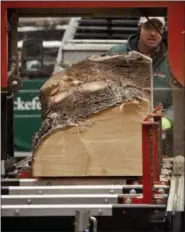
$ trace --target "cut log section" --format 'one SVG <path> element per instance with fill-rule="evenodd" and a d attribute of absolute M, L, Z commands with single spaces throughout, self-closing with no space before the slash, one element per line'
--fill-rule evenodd
<path fill-rule="evenodd" d="M 40 129 L 33 139 L 33 154 L 32 171 L 34 177 L 56 177 L 119 176 L 138 176 L 142 175 L 141 143 L 141 124 L 144 118 L 149 114 L 151 107 L 151 102 L 152 66 L 151 59 L 136 52 L 132 52 L 122 55 L 109 56 L 101 57 L 91 57 L 72 66 L 64 71 L 53 76 L 42 86 L 40 96 L 42 108 L 42 117 L 43 121 Z"/>

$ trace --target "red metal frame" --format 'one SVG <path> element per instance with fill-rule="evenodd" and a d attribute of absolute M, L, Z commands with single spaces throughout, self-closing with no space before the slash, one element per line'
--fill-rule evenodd
<path fill-rule="evenodd" d="M 184 86 L 184 67 L 185 47 L 185 43 L 184 34 L 182 33 L 185 29 L 185 2 L 177 2 L 163 1 L 159 2 L 149 1 L 144 2 L 144 1 L 103 1 L 52 1 L 46 2 L 42 1 L 38 2 L 30 1 L 19 1 L 15 2 L 2 2 L 1 7 L 1 36 L 2 34 L 1 43 L 1 64 L 2 68 L 1 77 L 1 87 L 7 87 L 7 62 L 8 58 L 7 49 L 7 9 L 10 8 L 74 8 L 72 9 L 79 8 L 127 8 L 150 7 L 167 7 L 168 11 L 168 40 L 169 48 L 168 50 L 169 62 L 172 72 L 177 80 Z M 135 203 L 152 203 L 152 189 L 151 168 L 151 164 L 149 154 L 150 147 L 149 144 L 149 131 L 152 127 L 156 136 L 157 134 L 158 122 L 149 122 L 149 119 L 154 116 L 155 116 L 159 108 L 156 108 L 152 114 L 143 121 L 142 128 L 143 142 L 142 146 L 143 154 L 143 199 L 135 199 Z M 157 139 L 154 142 L 154 181 L 158 180 L 158 175 L 159 173 L 158 166 Z"/>
<path fill-rule="evenodd" d="M 27 179 L 31 178 L 29 179 L 34 178 L 32 176 L 32 172 L 29 168 L 27 169 L 23 169 L 19 171 L 17 175 L 19 177 L 17 178 L 23 179 Z"/>
<path fill-rule="evenodd" d="M 159 134 L 159 130 L 161 131 L 162 108 L 163 107 L 159 106 L 154 109 L 152 113 L 147 116 L 144 120 L 142 124 L 142 150 L 143 178 L 141 182 L 139 183 L 143 185 L 143 196 L 141 197 L 137 197 L 130 199 L 130 204 L 166 204 L 168 200 L 164 198 L 163 193 L 158 190 L 153 189 L 154 185 L 161 185 L 162 190 L 162 186 L 166 185 L 169 183 L 161 182 L 160 183 L 159 177 L 161 170 L 160 160 L 161 160 L 160 154 L 158 149 L 160 144 L 158 138 Z M 154 133 L 152 143 L 150 143 L 150 134 L 151 130 Z M 127 204 L 128 199 L 124 197 L 122 200 L 122 204 Z M 153 157 L 150 156 L 150 149 L 153 148 Z M 151 174 L 151 170 L 153 170 L 153 177 Z M 153 158 L 153 160 L 150 159 Z M 157 193 L 158 197 L 156 195 Z"/>
<path fill-rule="evenodd" d="M 177 80 L 184 86 L 185 86 L 185 37 L 183 32 L 185 29 L 185 2 L 178 2 L 170 4 L 169 3 L 168 12 L 168 48 L 169 46 L 168 52 L 168 56 L 169 62 L 172 72 Z"/>
<path fill-rule="evenodd" d="M 147 116 L 144 120 L 142 124 L 142 159 L 143 167 L 142 165 L 143 171 L 143 203 L 145 203 L 152 204 L 153 200 L 153 184 L 159 182 L 160 169 L 160 165 L 159 160 L 162 158 L 158 156 L 160 155 L 158 151 L 160 144 L 158 144 L 158 137 L 159 135 L 158 130 L 161 130 L 162 107 L 160 106 L 159 106 L 154 109 L 152 113 Z M 152 145 L 150 142 L 150 134 L 151 130 L 153 134 L 153 136 Z M 153 151 L 153 157 L 150 156 L 150 151 L 151 147 Z M 151 170 L 153 170 L 153 176 L 151 176 Z M 153 158 L 153 160 L 150 159 Z M 152 121 L 150 120 L 153 119 Z"/>
<path fill-rule="evenodd" d="M 184 34 L 182 33 L 185 29 L 185 2 L 155 1 L 157 2 L 151 1 L 104 1 L 47 1 L 49 2 L 41 1 L 18 1 L 14 2 L 10 1 L 8 2 L 2 2 L 1 12 L 2 16 L 1 25 L 1 32 L 2 36 L 1 51 L 2 51 L 1 56 L 2 57 L 1 61 L 2 69 L 1 86 L 6 88 L 7 84 L 7 53 L 6 49 L 7 45 L 6 30 L 7 24 L 6 26 L 7 10 L 9 8 L 75 8 L 127 8 L 150 7 L 167 7 L 168 11 L 168 40 L 169 48 L 168 50 L 169 62 L 172 72 L 177 80 L 184 86 L 184 67 L 185 47 L 185 43 Z"/>
<path fill-rule="evenodd" d="M 162 159 L 164 156 L 162 153 L 162 149 L 161 144 L 158 144 L 159 140 L 158 139 L 161 139 L 157 137 L 160 135 L 162 138 L 162 114 L 156 112 L 156 113 L 152 115 L 155 122 L 157 122 L 159 126 L 158 129 L 154 131 L 154 160 L 155 158 L 154 162 L 155 170 L 159 170 L 157 171 L 155 171 L 154 179 L 156 182 L 159 181 L 159 175 L 161 171 L 161 169 L 160 171 Z M 159 133 L 158 135 L 158 131 Z M 159 150 L 160 148 L 160 152 Z"/>
<path fill-rule="evenodd" d="M 153 189 L 153 185 L 157 184 L 160 185 L 165 185 L 168 183 L 163 183 L 159 181 L 159 177 L 161 169 L 160 161 L 161 159 L 160 154 L 158 149 L 160 145 L 159 142 L 160 141 L 158 138 L 161 134 L 158 133 L 161 128 L 162 110 L 162 106 L 157 106 L 153 111 L 152 113 L 147 116 L 144 120 L 142 124 L 142 173 L 143 171 L 142 181 L 140 182 L 143 186 L 143 197 L 132 198 L 132 199 L 130 203 L 135 204 L 148 204 L 157 203 L 157 199 L 158 201 L 159 199 L 161 204 L 165 204 L 166 202 L 167 201 L 163 198 L 162 193 Z M 153 135 L 153 139 L 150 144 L 150 134 L 151 130 L 154 134 Z M 126 204 L 127 202 L 127 198 L 123 198 L 121 203 Z M 161 195 L 160 199 L 156 198 L 155 194 Z M 151 147 L 153 151 L 152 154 L 152 158 L 150 152 L 150 151 Z M 151 175 L 152 171 L 153 169 L 153 176 Z"/>
<path fill-rule="evenodd" d="M 153 193 L 152 190 L 152 186 L 151 169 L 151 158 L 149 154 L 150 149 L 150 145 L 149 141 L 150 137 L 149 132 L 155 125 L 150 123 L 144 122 L 142 125 L 142 159 L 143 167 L 142 165 L 143 179 L 143 199 L 145 203 L 152 204 L 153 199 L 152 198 Z"/>
<path fill-rule="evenodd" d="M 159 134 L 162 135 L 161 123 L 162 117 L 162 106 L 158 105 L 153 111 L 145 120 L 146 121 L 147 121 L 151 118 L 157 123 L 155 128 L 153 128 L 154 137 L 153 144 L 154 160 L 153 159 L 154 167 L 154 181 L 157 183 L 159 181 L 160 167 L 162 158 L 162 154 L 159 154 L 159 149 L 162 149 L 158 147 L 162 144 L 159 144 L 159 142 L 160 138 L 158 138 Z"/>

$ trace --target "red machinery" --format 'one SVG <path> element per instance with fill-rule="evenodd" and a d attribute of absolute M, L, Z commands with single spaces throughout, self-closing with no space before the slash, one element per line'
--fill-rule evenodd
<path fill-rule="evenodd" d="M 66 191 L 65 186 L 61 187 L 42 186 L 10 187 L 13 185 L 20 185 L 27 182 L 19 180 L 3 180 L 4 185 L 8 185 L 8 187 L 4 186 L 3 193 L 6 192 L 2 200 L 2 205 L 3 224 L 11 224 L 7 218 L 17 216 L 29 217 L 36 216 L 76 216 L 76 223 L 79 227 L 75 227 L 76 231 L 85 231 L 89 215 L 83 213 L 86 209 L 92 216 L 103 216 L 108 217 L 111 222 L 110 216 L 115 219 L 114 228 L 118 226 L 118 219 L 125 222 L 121 225 L 122 231 L 126 229 L 127 220 L 135 214 L 133 221 L 131 220 L 129 225 L 135 223 L 139 226 L 138 217 L 155 224 L 164 224 L 170 227 L 169 231 L 180 231 L 176 224 L 171 226 L 173 216 L 169 212 L 170 218 L 166 216 L 166 202 L 164 202 L 164 195 L 169 193 L 169 183 L 159 181 L 159 177 L 161 166 L 161 159 L 162 155 L 160 151 L 160 126 L 161 116 L 158 112 L 161 107 L 157 107 L 145 120 L 142 125 L 143 146 L 143 176 L 142 185 L 131 186 L 100 186 L 98 191 L 102 192 L 106 189 L 113 193 L 117 191 L 120 194 L 113 196 L 118 200 L 117 204 L 114 203 L 103 206 L 99 204 L 93 205 L 86 204 L 82 206 L 73 204 L 73 208 L 65 203 L 61 205 L 62 199 L 67 202 L 72 200 L 68 197 L 60 199 L 55 195 L 52 201 L 57 200 L 59 205 L 52 205 L 51 199 L 47 194 L 39 198 L 37 193 L 41 194 L 45 191 L 53 194 L 58 191 Z M 4 92 L 11 81 L 7 82 L 8 64 L 8 54 L 7 49 L 12 43 L 8 37 L 7 26 L 8 15 L 12 9 L 16 9 L 18 16 L 25 15 L 34 16 L 39 14 L 43 16 L 50 15 L 50 16 L 79 14 L 96 15 L 101 12 L 108 14 L 111 12 L 119 12 L 127 13 L 124 9 L 137 8 L 137 12 L 143 12 L 144 15 L 152 16 L 163 13 L 162 9 L 167 7 L 168 25 L 168 47 L 169 63 L 174 77 L 172 80 L 172 87 L 176 87 L 179 82 L 184 88 L 184 77 L 185 41 L 183 30 L 185 30 L 185 2 L 174 2 L 164 1 L 158 2 L 130 1 L 126 2 L 110 1 L 85 1 L 81 2 L 75 1 L 70 1 L 30 2 L 26 1 L 8 2 L 2 2 L 2 6 L 1 10 L 2 16 L 1 24 L 2 32 L 1 59 L 2 65 L 2 88 Z M 46 199 L 51 203 L 36 205 L 27 205 L 25 208 L 25 203 L 15 203 L 25 199 L 21 194 L 26 194 L 30 195 L 26 199 L 29 204 L 36 199 L 42 202 Z M 134 190 L 137 196 L 130 198 L 132 204 L 128 205 L 128 194 L 124 192 L 127 190 Z M 74 191 L 89 191 L 94 192 L 97 187 L 91 188 L 82 186 Z M 182 109 L 176 107 L 176 112 L 182 117 Z M 94 231 L 96 231 L 96 219 L 91 217 L 94 227 Z M 156 193 L 162 197 L 158 203 L 155 197 Z M 106 223 L 110 228 L 109 223 L 104 221 L 100 227 L 104 228 Z M 157 214 L 162 212 L 162 216 L 157 216 L 153 220 L 153 214 Z M 29 190 L 33 193 L 37 191 L 36 195 L 31 195 L 25 191 Z M 30 180 L 28 185 L 35 183 L 36 180 Z M 8 121 L 6 112 L 4 118 L 6 124 Z M 91 200 L 97 200 L 97 196 L 91 196 Z M 80 201 L 79 195 L 76 196 L 76 202 Z M 121 218 L 117 215 L 117 210 L 121 213 Z M 68 190 L 72 191 L 74 189 L 70 185 Z M 147 229 L 142 225 L 140 230 Z M 2 159 L 6 162 L 6 154 Z M 106 199 L 112 199 L 109 195 Z M 142 192 L 142 196 L 137 195 Z M 19 193 L 21 197 L 16 197 Z M 60 217 L 59 220 L 66 219 Z M 5 142 L 8 143 L 8 137 Z M 116 211 L 116 217 L 113 211 Z M 167 193 L 164 189 L 168 189 Z M 182 221 L 182 213 L 180 217 Z M 66 192 L 70 195 L 71 192 Z M 77 212 L 80 212 L 80 217 Z"/>
<path fill-rule="evenodd" d="M 151 1 L 146 2 L 142 1 L 128 1 L 123 2 L 119 1 L 82 1 L 61 1 L 59 2 L 55 1 L 49 2 L 39 1 L 35 2 L 27 1 L 18 1 L 14 2 L 9 1 L 7 2 L 2 2 L 2 6 L 1 10 L 2 16 L 1 26 L 2 34 L 2 38 L 1 49 L 3 58 L 1 62 L 2 62 L 2 86 L 4 89 L 7 85 L 7 63 L 8 59 L 7 54 L 7 47 L 8 43 L 7 36 L 7 13 L 8 9 L 13 8 L 21 9 L 22 11 L 33 8 L 39 8 L 50 9 L 50 12 L 48 14 L 52 15 L 52 9 L 56 8 L 67 9 L 73 9 L 70 11 L 75 13 L 75 9 L 98 9 L 125 8 L 167 8 L 168 14 L 168 41 L 169 47 L 168 49 L 169 61 L 172 72 L 178 82 L 180 82 L 184 87 L 184 64 L 185 40 L 183 31 L 185 30 L 185 2 L 180 2 L 158 1 L 159 2 Z M 157 13 L 153 11 L 154 15 Z"/>

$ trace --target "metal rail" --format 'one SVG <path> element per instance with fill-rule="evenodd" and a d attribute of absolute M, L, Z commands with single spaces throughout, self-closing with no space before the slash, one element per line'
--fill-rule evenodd
<path fill-rule="evenodd" d="M 141 185 L 97 185 L 99 186 L 93 185 L 75 185 L 77 186 L 70 185 L 72 186 L 18 186 L 2 187 L 3 191 L 10 195 L 23 195 L 27 194 L 31 195 L 38 194 L 90 194 L 119 194 L 128 193 L 139 190 L 142 192 L 143 186 Z M 153 189 L 167 191 L 169 190 L 169 186 L 165 185 L 155 185 Z"/>
<path fill-rule="evenodd" d="M 17 217 L 22 216 L 20 217 L 41 216 L 74 216 L 76 215 L 76 211 L 88 210 L 92 216 L 112 216 L 113 214 L 113 208 L 119 208 L 122 210 L 130 208 L 142 208 L 161 209 L 165 209 L 166 205 L 155 205 L 147 204 L 123 205 L 100 204 L 92 205 L 93 204 L 79 205 L 69 205 L 65 204 L 67 205 L 2 205 L 1 208 L 1 215 L 4 217 Z"/>
<path fill-rule="evenodd" d="M 32 204 L 35 205 L 40 204 L 38 205 L 51 204 L 74 204 L 74 208 L 76 204 L 118 204 L 123 198 L 127 200 L 127 201 L 134 198 L 142 198 L 144 194 L 113 194 L 115 195 L 109 194 L 68 194 L 60 195 L 52 194 L 50 195 L 47 194 L 43 195 L 2 195 L 1 200 L 1 204 L 4 205 L 28 205 Z M 166 198 L 167 199 L 168 194 L 155 194 L 155 199 L 162 199 Z"/>

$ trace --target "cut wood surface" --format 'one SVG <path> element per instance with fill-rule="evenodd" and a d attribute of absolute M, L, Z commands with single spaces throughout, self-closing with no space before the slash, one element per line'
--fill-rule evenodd
<path fill-rule="evenodd" d="M 38 177 L 60 177 L 101 176 L 138 176 L 142 175 L 141 142 L 141 123 L 150 111 L 151 95 L 151 80 L 152 76 L 151 67 L 151 59 L 136 52 L 132 52 L 122 55 L 109 56 L 101 57 L 90 57 L 53 76 L 42 86 L 40 94 L 42 109 L 42 124 L 40 129 L 33 139 L 33 157 L 32 168 L 33 176 Z"/>

